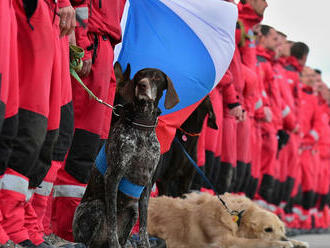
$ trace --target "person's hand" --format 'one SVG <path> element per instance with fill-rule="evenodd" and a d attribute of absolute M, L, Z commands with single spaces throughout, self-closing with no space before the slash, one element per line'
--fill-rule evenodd
<path fill-rule="evenodd" d="M 299 132 L 300 128 L 299 124 L 295 125 L 297 126 L 292 130 L 292 134 L 293 133 L 297 134 Z"/>
<path fill-rule="evenodd" d="M 71 34 L 74 29 L 76 25 L 76 20 L 75 11 L 73 7 L 72 6 L 68 6 L 59 9 L 60 23 L 60 37 Z"/>
<path fill-rule="evenodd" d="M 272 112 L 270 108 L 265 106 L 264 109 L 264 115 L 265 113 L 264 121 L 269 122 L 273 121 L 272 120 Z"/>
<path fill-rule="evenodd" d="M 76 41 L 75 32 L 74 31 L 70 34 L 69 35 L 69 44 L 72 45 L 76 45 Z"/>
<path fill-rule="evenodd" d="M 79 76 L 83 78 L 83 77 L 87 77 L 89 74 L 91 70 L 92 64 L 92 59 L 87 59 L 89 60 L 84 60 L 83 62 L 83 66 L 81 70 L 80 70 L 78 74 L 79 74 Z"/>
<path fill-rule="evenodd" d="M 230 109 L 229 113 L 231 113 L 229 114 L 233 116 L 239 121 L 244 121 L 245 119 L 245 110 L 244 112 L 242 108 L 240 105 L 235 107 L 231 109 Z"/>

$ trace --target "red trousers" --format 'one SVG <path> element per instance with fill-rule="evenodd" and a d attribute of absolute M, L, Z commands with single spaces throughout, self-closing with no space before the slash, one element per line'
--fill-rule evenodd
<path fill-rule="evenodd" d="M 227 108 L 224 112 L 222 140 L 222 151 L 221 164 L 220 169 L 218 173 L 217 182 L 218 193 L 222 193 L 230 191 L 231 187 L 236 180 L 236 175 L 237 151 L 236 139 L 237 137 L 237 122 L 235 118 L 229 114 L 229 110 Z"/>
<path fill-rule="evenodd" d="M 73 240 L 72 233 L 72 221 L 74 212 L 82 197 L 89 177 L 90 170 L 95 160 L 101 140 L 107 138 L 109 133 L 111 118 L 111 110 L 92 99 L 77 81 L 72 79 L 73 100 L 74 114 L 74 133 L 71 147 L 64 164 L 59 170 L 54 186 L 54 199 L 52 216 L 54 232 L 58 235 L 68 240 Z M 113 105 L 116 83 L 112 66 L 113 56 L 113 47 L 108 37 L 95 34 L 89 34 L 90 40 L 98 39 L 97 56 L 93 65 L 90 73 L 87 77 L 82 79 L 88 88 L 92 90 L 95 95 Z M 65 214 L 60 209 L 66 208 Z"/>
<path fill-rule="evenodd" d="M 251 143 L 250 147 L 254 149 L 251 150 L 252 163 L 251 172 L 252 177 L 256 179 L 260 179 L 261 161 L 261 154 L 262 140 L 260 123 L 253 119 L 251 121 L 252 123 L 251 128 L 252 132 L 251 139 Z"/>
<path fill-rule="evenodd" d="M 260 123 L 256 121 L 253 117 L 247 117 L 250 118 L 251 124 L 250 148 L 251 150 L 251 176 L 248 183 L 247 187 L 245 190 L 246 194 L 252 199 L 253 199 L 257 190 L 258 184 L 260 179 L 261 159 L 261 151 L 262 143 L 261 130 Z"/>
<path fill-rule="evenodd" d="M 59 94 L 60 84 L 59 75 L 60 71 L 58 33 L 58 18 L 45 1 L 38 1 L 36 10 L 28 23 L 22 0 L 13 2 L 16 15 L 18 31 L 17 43 L 19 76 L 19 118 L 18 133 L 14 140 L 13 150 L 9 159 L 8 166 L 12 169 L 7 169 L 0 192 L 0 207 L 4 217 L 3 226 L 11 239 L 16 243 L 29 239 L 37 245 L 43 242 L 43 237 L 34 232 L 37 228 L 35 212 L 27 201 L 30 195 L 29 185 L 36 187 L 41 183 L 50 166 L 52 147 L 56 138 L 56 132 L 49 132 L 58 129 L 59 119 Z"/>
<path fill-rule="evenodd" d="M 205 163 L 203 164 L 207 177 L 215 184 L 217 184 L 217 179 L 221 164 L 222 145 L 222 141 L 223 129 L 222 130 L 223 122 L 223 98 L 221 93 L 218 87 L 209 93 L 210 98 L 216 118 L 216 122 L 218 127 L 218 131 L 209 127 L 205 124 L 203 128 L 204 139 L 203 156 L 205 156 Z M 203 183 L 201 184 L 208 188 L 209 186 Z"/>
<path fill-rule="evenodd" d="M 271 202 L 273 196 L 272 194 L 274 190 L 276 177 L 277 176 L 277 172 L 279 165 L 278 161 L 276 157 L 278 144 L 276 135 L 276 131 L 270 123 L 262 123 L 262 139 L 261 162 L 261 180 L 259 190 L 259 194 L 262 198 L 268 202 Z"/>
<path fill-rule="evenodd" d="M 250 145 L 251 135 L 251 122 L 250 118 L 247 118 L 246 120 L 237 124 L 237 174 L 234 189 L 235 192 L 244 192 L 244 187 L 246 187 L 249 181 L 251 174 L 251 149 Z"/>

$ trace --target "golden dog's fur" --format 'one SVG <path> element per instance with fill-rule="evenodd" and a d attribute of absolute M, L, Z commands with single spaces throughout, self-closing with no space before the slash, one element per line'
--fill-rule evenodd
<path fill-rule="evenodd" d="M 237 211 L 244 211 L 239 226 L 217 197 L 205 193 L 199 194 L 196 193 L 186 194 L 186 199 L 166 197 L 150 198 L 148 213 L 148 231 L 150 235 L 156 236 L 166 240 L 167 248 L 207 248 L 211 247 L 218 248 L 270 248 L 309 247 L 306 243 L 293 240 L 288 240 L 285 235 L 285 228 L 283 223 L 276 215 L 261 208 L 245 197 L 229 194 L 221 195 L 229 209 Z"/>

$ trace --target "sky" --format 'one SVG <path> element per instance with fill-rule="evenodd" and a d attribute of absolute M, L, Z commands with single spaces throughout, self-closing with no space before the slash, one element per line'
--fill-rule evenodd
<path fill-rule="evenodd" d="M 317 68 L 322 70 L 323 81 L 330 87 L 330 8 L 330 0 L 267 0 L 268 4 L 268 7 L 265 12 L 263 23 L 271 26 L 287 35 L 289 40 L 297 41 L 301 41 L 307 44 L 310 48 L 310 53 L 307 61 L 307 65 L 313 68 Z"/>
<path fill-rule="evenodd" d="M 313 68 L 317 68 L 322 70 L 323 81 L 330 87 L 330 11 L 329 13 L 330 5 L 330 0 L 268 0 L 268 7 L 265 12 L 263 23 L 272 26 L 276 29 L 281 31 L 288 35 L 288 40 L 301 41 L 307 44 L 310 48 L 309 56 L 307 61 L 307 65 Z"/>

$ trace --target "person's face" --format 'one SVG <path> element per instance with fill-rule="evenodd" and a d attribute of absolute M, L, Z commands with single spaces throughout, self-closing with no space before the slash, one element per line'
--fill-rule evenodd
<path fill-rule="evenodd" d="M 314 88 L 315 87 L 316 77 L 316 73 L 312 68 L 308 67 L 304 67 L 304 70 L 303 68 L 301 79 L 303 84 L 307 85 Z"/>
<path fill-rule="evenodd" d="M 286 40 L 288 39 L 283 36 L 279 35 L 279 40 L 280 40 L 278 49 L 279 51 L 279 56 L 288 57 L 290 56 L 290 52 L 292 44 L 293 43 L 291 43 Z"/>
<path fill-rule="evenodd" d="M 299 63 L 301 66 L 305 66 L 307 60 L 308 54 L 306 55 L 304 55 L 303 58 L 299 60 Z"/>
<path fill-rule="evenodd" d="M 278 35 L 278 44 L 276 48 L 276 56 L 278 57 L 282 56 L 283 50 L 282 52 L 283 45 L 286 41 L 286 38 L 284 36 Z"/>
<path fill-rule="evenodd" d="M 283 56 L 287 57 L 290 56 L 291 52 L 291 48 L 292 44 L 293 43 L 289 42 L 285 39 L 285 42 L 281 45 L 281 49 L 282 55 Z"/>
<path fill-rule="evenodd" d="M 280 43 L 279 40 L 279 36 L 275 30 L 271 28 L 267 36 L 263 36 L 263 39 L 264 47 L 273 51 L 277 51 L 276 50 Z"/>
<path fill-rule="evenodd" d="M 324 83 L 322 83 L 319 88 L 319 92 L 324 100 L 326 100 L 329 105 L 330 103 L 330 91 L 326 84 Z"/>
<path fill-rule="evenodd" d="M 315 76 L 315 89 L 319 92 L 323 91 L 322 90 L 323 84 L 324 84 L 322 80 L 322 78 L 320 74 L 316 73 Z"/>
<path fill-rule="evenodd" d="M 267 1 L 265 0 L 250 0 L 249 2 L 252 7 L 256 13 L 257 15 L 262 16 L 263 16 L 265 10 L 268 6 Z"/>

